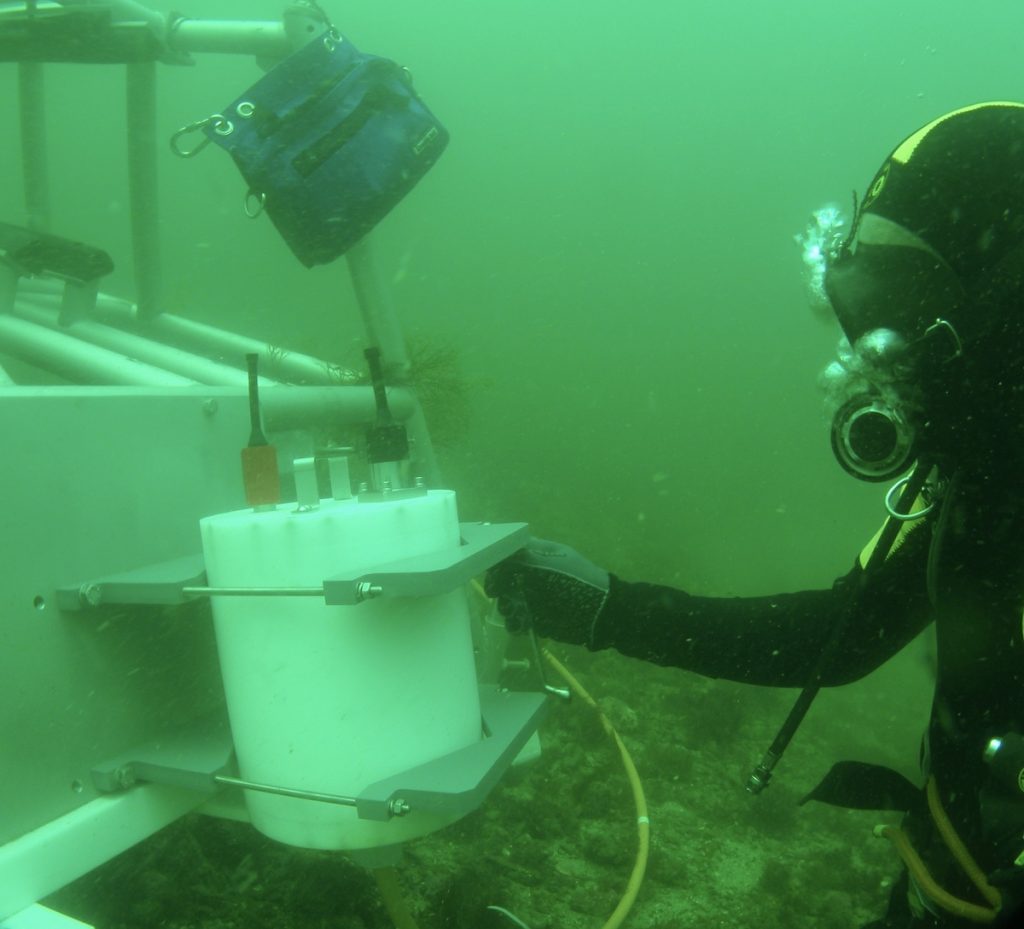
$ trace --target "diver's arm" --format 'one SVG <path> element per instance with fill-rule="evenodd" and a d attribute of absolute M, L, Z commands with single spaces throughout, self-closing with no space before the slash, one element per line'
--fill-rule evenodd
<path fill-rule="evenodd" d="M 628 583 L 612 575 L 608 596 L 587 647 L 598 649 L 612 647 L 626 655 L 668 666 L 676 666 L 708 676 L 762 685 L 805 686 L 825 643 L 838 623 L 848 616 L 836 664 L 821 683 L 829 687 L 855 680 L 879 666 L 916 636 L 930 621 L 924 578 L 928 532 L 916 532 L 869 578 L 859 563 L 830 589 L 748 598 L 721 598 L 694 596 L 679 590 L 646 583 Z"/>

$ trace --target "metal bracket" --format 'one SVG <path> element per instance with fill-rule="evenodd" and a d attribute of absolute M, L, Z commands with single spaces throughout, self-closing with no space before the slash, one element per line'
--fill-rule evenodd
<path fill-rule="evenodd" d="M 429 596 L 449 592 L 468 582 L 522 547 L 530 536 L 526 523 L 493 524 L 487 523 L 461 523 L 462 544 L 458 548 L 388 563 L 372 571 L 355 576 L 342 576 L 326 579 L 321 588 L 207 588 L 203 557 L 195 555 L 59 587 L 56 592 L 58 608 L 71 612 L 108 605 L 169 605 L 186 603 L 198 596 L 322 596 L 327 605 L 354 605 L 372 597 Z"/>
<path fill-rule="evenodd" d="M 355 798 L 291 789 L 284 785 L 260 785 L 242 781 L 245 789 L 261 790 L 316 801 L 355 806 L 359 818 L 384 822 L 396 815 L 427 811 L 458 817 L 477 809 L 541 723 L 552 702 L 543 694 L 502 691 L 489 685 L 481 688 L 480 696 L 484 738 L 469 746 L 367 786 Z M 92 776 L 97 788 L 108 793 L 123 790 L 143 781 L 186 788 L 212 794 L 227 784 L 239 786 L 238 779 L 226 774 L 233 765 L 233 751 L 226 720 L 214 719 L 206 727 L 146 745 L 93 767 Z"/>
<path fill-rule="evenodd" d="M 126 789 L 141 781 L 188 789 L 203 793 L 215 793 L 219 788 L 215 780 L 216 776 L 226 773 L 233 765 L 234 751 L 228 721 L 223 715 L 218 714 L 188 729 L 160 737 L 96 765 L 91 772 L 94 784 L 99 791 L 110 793 Z"/>
<path fill-rule="evenodd" d="M 325 602 L 329 605 L 352 605 L 369 598 L 403 596 L 428 596 L 449 592 L 468 582 L 524 546 L 529 538 L 528 524 L 522 523 L 498 524 L 482 523 L 461 523 L 462 544 L 460 548 L 392 562 L 366 573 L 355 576 L 342 576 L 326 579 L 323 585 Z"/>
<path fill-rule="evenodd" d="M 188 599 L 183 592 L 184 587 L 204 584 L 206 579 L 204 560 L 200 554 L 150 565 L 127 572 L 95 578 L 75 584 L 59 587 L 56 592 L 58 609 L 71 612 L 108 605 L 169 605 L 185 603 Z"/>

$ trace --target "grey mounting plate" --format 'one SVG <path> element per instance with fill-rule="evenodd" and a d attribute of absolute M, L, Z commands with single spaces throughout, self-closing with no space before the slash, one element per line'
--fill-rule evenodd
<path fill-rule="evenodd" d="M 542 722 L 551 702 L 545 695 L 534 692 L 509 692 L 490 685 L 480 688 L 483 739 L 454 752 L 367 786 L 355 799 L 356 812 L 361 819 L 386 821 L 394 815 L 396 799 L 411 813 L 428 811 L 458 818 L 478 808 Z M 216 718 L 177 737 L 147 744 L 97 765 L 91 772 L 96 788 L 107 793 L 127 789 L 141 780 L 212 793 L 221 789 L 214 778 L 233 767 L 233 751 L 226 719 Z"/>
<path fill-rule="evenodd" d="M 323 581 L 323 595 L 326 605 L 354 605 L 370 597 L 427 596 L 448 592 L 468 582 L 522 547 L 529 538 L 528 523 L 494 523 L 460 523 L 461 545 L 450 550 L 388 563 L 372 571 L 355 576 L 337 576 Z M 173 605 L 195 599 L 184 592 L 184 588 L 205 586 L 205 570 L 202 556 L 196 555 L 146 566 L 127 572 L 90 579 L 57 588 L 59 609 L 71 612 L 107 605 Z"/>
<path fill-rule="evenodd" d="M 91 772 L 93 783 L 102 792 L 115 792 L 132 786 L 139 781 L 144 781 L 210 793 L 220 789 L 213 779 L 216 775 L 227 773 L 234 763 L 234 752 L 228 721 L 222 713 L 193 724 L 189 729 L 169 734 L 109 759 L 95 766 Z"/>
<path fill-rule="evenodd" d="M 394 800 L 404 801 L 411 812 L 428 811 L 462 817 L 481 804 L 539 726 L 550 706 L 551 700 L 541 693 L 503 691 L 493 686 L 481 687 L 481 710 L 486 736 L 478 742 L 427 763 L 367 786 L 358 796 L 356 806 L 360 819 L 387 820 L 393 815 Z"/>
<path fill-rule="evenodd" d="M 206 578 L 204 561 L 202 555 L 192 555 L 116 574 L 91 579 L 78 584 L 61 586 L 55 591 L 60 610 L 72 612 L 105 605 L 173 605 L 185 603 L 189 599 L 182 592 L 183 587 L 204 585 Z"/>
<path fill-rule="evenodd" d="M 372 571 L 355 576 L 340 576 L 326 579 L 323 584 L 325 603 L 329 605 L 353 605 L 369 597 L 426 596 L 446 593 L 468 582 L 524 546 L 529 537 L 529 529 L 526 523 L 493 524 L 489 523 L 461 523 L 460 528 L 462 544 L 458 548 L 388 563 Z"/>

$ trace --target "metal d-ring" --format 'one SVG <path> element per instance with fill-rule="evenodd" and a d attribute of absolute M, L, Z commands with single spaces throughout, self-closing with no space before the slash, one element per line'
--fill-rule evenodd
<path fill-rule="evenodd" d="M 909 481 L 911 476 L 909 474 L 892 485 L 885 497 L 885 508 L 890 517 L 896 520 L 906 522 L 922 518 L 931 513 L 935 506 L 934 502 L 930 503 L 921 509 L 905 513 L 901 513 L 895 509 L 895 499 Z"/>
<path fill-rule="evenodd" d="M 258 217 L 264 210 L 266 199 L 266 193 L 258 193 L 250 189 L 246 194 L 244 205 L 244 211 L 247 217 L 254 219 Z M 255 206 L 251 205 L 255 200 Z"/>

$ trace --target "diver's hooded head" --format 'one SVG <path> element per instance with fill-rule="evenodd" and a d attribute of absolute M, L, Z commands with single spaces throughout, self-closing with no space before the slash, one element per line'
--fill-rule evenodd
<path fill-rule="evenodd" d="M 846 336 L 849 357 L 838 366 L 858 384 L 848 401 L 846 433 L 834 426 L 833 442 L 848 440 L 858 429 L 872 441 L 888 441 L 887 429 L 902 431 L 903 459 L 858 476 L 881 480 L 922 454 L 951 468 L 972 456 L 1024 458 L 1024 145 L 1024 104 L 985 103 L 955 111 L 916 131 L 893 151 L 874 178 L 852 224 L 849 236 L 829 263 L 824 278 L 824 290 Z M 845 467 L 857 474 L 858 462 L 843 461 Z M 876 401 L 875 415 L 859 415 Z"/>

